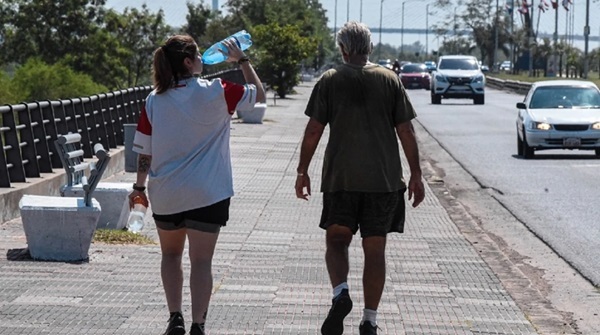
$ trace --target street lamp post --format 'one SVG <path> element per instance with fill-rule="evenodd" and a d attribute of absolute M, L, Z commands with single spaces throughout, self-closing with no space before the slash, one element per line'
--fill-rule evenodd
<path fill-rule="evenodd" d="M 589 64 L 589 58 L 588 54 L 589 50 L 589 36 L 590 32 L 589 21 L 590 3 L 589 0 L 586 0 L 586 21 L 584 29 L 584 37 L 585 41 L 584 52 L 584 71 L 583 76 L 586 80 L 588 78 Z"/>
<path fill-rule="evenodd" d="M 359 21 L 362 22 L 362 14 L 363 4 L 363 0 L 360 0 L 360 14 Z"/>
<path fill-rule="evenodd" d="M 347 0 L 347 18 L 346 20 L 348 23 L 349 19 L 349 12 L 350 4 L 350 0 Z"/>
<path fill-rule="evenodd" d="M 404 33 L 404 11 L 405 3 L 413 1 L 417 1 L 415 0 L 406 0 L 402 2 L 401 13 L 402 17 L 401 18 L 401 45 L 400 49 L 401 49 L 400 53 L 402 56 L 404 55 L 403 50 L 404 45 L 403 41 Z"/>
<path fill-rule="evenodd" d="M 337 29 L 337 0 L 335 0 L 334 7 L 334 34 L 336 33 Z"/>
<path fill-rule="evenodd" d="M 492 64 L 493 64 L 492 70 L 495 66 L 497 61 L 498 39 L 499 21 L 499 17 L 498 10 L 499 12 L 498 5 L 498 0 L 496 0 L 496 4 L 495 29 L 494 48 L 494 53 L 492 58 L 493 60 Z"/>
<path fill-rule="evenodd" d="M 381 59 L 381 52 L 382 34 L 382 20 L 383 4 L 384 0 L 381 0 L 380 5 L 380 13 L 379 32 L 379 38 L 378 55 L 378 59 Z"/>
<path fill-rule="evenodd" d="M 426 6 L 426 41 L 426 52 L 425 56 L 427 59 L 428 53 L 428 34 L 429 26 L 428 22 L 429 12 L 429 2 Z"/>
<path fill-rule="evenodd" d="M 402 11 L 401 26 L 401 51 L 400 53 L 403 58 L 404 56 L 403 48 L 404 46 L 403 38 L 404 36 L 404 9 L 405 3 L 408 1 L 403 1 L 402 4 L 402 8 L 401 13 Z"/>

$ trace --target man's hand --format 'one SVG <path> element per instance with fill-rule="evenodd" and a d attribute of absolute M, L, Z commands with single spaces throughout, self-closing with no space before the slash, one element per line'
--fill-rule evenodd
<path fill-rule="evenodd" d="M 311 194 L 310 177 L 305 173 L 301 174 L 298 174 L 295 185 L 296 194 L 297 198 L 307 200 Z"/>
<path fill-rule="evenodd" d="M 413 177 L 412 174 L 409 181 L 408 190 L 408 199 L 410 200 L 414 198 L 412 206 L 415 208 L 424 200 L 425 194 L 423 182 L 421 177 Z"/>

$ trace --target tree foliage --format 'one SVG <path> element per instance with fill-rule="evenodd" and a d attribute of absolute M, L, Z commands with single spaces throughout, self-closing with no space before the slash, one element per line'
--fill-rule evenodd
<path fill-rule="evenodd" d="M 111 11 L 107 18 L 105 25 L 106 29 L 111 32 L 113 36 L 120 44 L 122 48 L 116 56 L 121 57 L 121 61 L 126 69 L 126 76 L 123 82 L 127 87 L 150 84 L 150 67 L 154 50 L 165 41 L 168 36 L 173 33 L 172 28 L 166 24 L 163 11 L 161 10 L 157 13 L 152 13 L 144 3 L 140 9 L 132 8 L 126 8 L 122 14 Z"/>
<path fill-rule="evenodd" d="M 283 98 L 298 82 L 298 77 L 300 70 L 300 62 L 311 54 L 315 53 L 317 49 L 317 42 L 301 35 L 299 26 L 287 25 L 282 26 L 277 23 L 271 23 L 266 25 L 257 25 L 254 29 L 254 39 L 256 44 L 261 46 L 258 56 L 259 61 L 257 67 L 262 80 L 266 82 L 277 91 L 278 95 Z"/>
<path fill-rule="evenodd" d="M 439 24 L 434 26 L 437 36 L 443 40 L 440 52 L 445 53 L 459 53 L 474 54 L 483 62 L 491 66 L 493 62 L 496 49 L 496 35 L 497 37 L 497 50 L 508 56 L 510 52 L 510 44 L 511 38 L 508 27 L 509 23 L 500 12 L 501 8 L 495 8 L 496 0 L 438 0 L 433 4 L 446 13 L 445 19 Z M 460 8 L 460 12 L 456 13 L 457 8 Z"/>
<path fill-rule="evenodd" d="M 59 1 L 49 0 L 2 0 L 2 11 L 0 15 L 0 23 L 4 23 L 3 28 L 2 61 L 24 63 L 29 57 L 39 57 L 50 63 L 58 62 L 65 55 L 82 51 L 81 44 L 98 29 L 98 23 L 102 22 L 105 10 L 103 6 L 105 0 L 63 0 Z"/>
<path fill-rule="evenodd" d="M 110 90 L 147 84 L 151 82 L 151 64 L 154 50 L 166 40 L 168 36 L 176 32 L 189 34 L 196 40 L 201 52 L 218 41 L 242 29 L 249 31 L 254 36 L 254 46 L 246 52 L 266 75 L 265 80 L 278 87 L 282 96 L 290 92 L 298 79 L 297 75 L 301 66 L 317 68 L 338 56 L 331 33 L 327 27 L 327 14 L 318 0 L 230 0 L 226 5 L 228 15 L 223 15 L 218 11 L 211 11 L 202 0 L 188 0 L 186 22 L 180 27 L 172 28 L 167 25 L 162 10 L 152 13 L 145 4 L 139 8 L 126 8 L 121 13 L 105 7 L 107 0 L 0 0 L 0 67 L 5 68 L 18 68 L 19 75 L 35 73 L 32 64 L 41 66 L 39 75 L 45 80 L 35 80 L 36 84 L 25 84 L 14 72 L 0 72 L 0 95 L 12 101 L 27 98 L 20 95 L 16 96 L 10 85 L 17 84 L 23 88 L 26 96 L 36 99 L 58 96 L 71 90 L 76 95 L 85 94 L 65 86 L 64 78 L 71 78 L 85 89 L 92 86 L 91 79 L 101 88 Z M 222 64 L 206 68 L 210 71 L 222 70 L 233 65 Z"/>
<path fill-rule="evenodd" d="M 231 14 L 232 25 L 238 28 L 244 27 L 248 29 L 253 30 L 254 25 L 269 25 L 275 23 L 280 26 L 286 26 L 286 25 L 298 27 L 300 36 L 311 39 L 317 43 L 317 48 L 313 53 L 306 55 L 305 63 L 316 69 L 323 65 L 332 55 L 336 49 L 331 32 L 327 27 L 327 21 L 326 12 L 319 1 L 315 0 L 228 0 L 227 5 Z M 260 49 L 260 44 L 256 46 Z"/>
<path fill-rule="evenodd" d="M 49 65 L 39 59 L 34 58 L 30 58 L 25 64 L 17 68 L 15 76 L 11 80 L 11 84 L 13 92 L 17 101 L 32 101 L 64 99 L 80 96 L 86 96 L 108 91 L 106 87 L 95 83 L 89 75 L 75 72 L 69 67 L 63 64 L 57 63 Z"/>
<path fill-rule="evenodd" d="M 214 16 L 210 9 L 206 7 L 202 1 L 196 5 L 188 1 L 187 3 L 188 13 L 186 16 L 187 23 L 182 27 L 182 31 L 192 37 L 197 41 L 206 34 L 207 27 L 209 22 Z"/>

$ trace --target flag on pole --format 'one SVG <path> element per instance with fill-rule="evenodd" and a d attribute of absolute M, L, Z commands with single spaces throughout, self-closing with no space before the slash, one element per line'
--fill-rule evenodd
<path fill-rule="evenodd" d="M 551 1 L 552 7 L 553 9 L 557 9 L 558 7 L 558 0 L 553 0 L 555 1 Z"/>
<path fill-rule="evenodd" d="M 506 2 L 505 7 L 506 14 L 507 16 L 511 16 L 513 12 L 514 0 L 510 0 L 510 5 L 509 2 Z"/>
<path fill-rule="evenodd" d="M 522 14 L 528 14 L 529 8 L 529 4 L 528 6 L 527 0 L 523 0 L 522 3 L 521 7 L 517 10 Z"/>
<path fill-rule="evenodd" d="M 548 3 L 544 0 L 540 0 L 538 7 L 540 11 L 540 12 L 544 13 L 550 7 Z"/>
<path fill-rule="evenodd" d="M 562 0 L 562 5 L 566 11 L 569 11 L 569 4 L 572 2 L 569 0 Z"/>

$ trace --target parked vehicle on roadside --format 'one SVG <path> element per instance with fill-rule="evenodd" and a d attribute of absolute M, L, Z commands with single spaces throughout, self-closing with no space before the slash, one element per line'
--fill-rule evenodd
<path fill-rule="evenodd" d="M 430 90 L 430 82 L 431 76 L 427 69 L 426 65 L 421 63 L 410 63 L 402 66 L 399 75 L 402 83 L 405 88 L 414 88 Z"/>
<path fill-rule="evenodd" d="M 484 104 L 485 90 L 485 76 L 482 72 L 476 57 L 467 55 L 449 55 L 440 57 L 438 62 L 437 69 L 432 73 L 431 86 L 431 104 L 441 104 L 442 98 L 447 99 L 472 99 L 474 104 Z"/>
<path fill-rule="evenodd" d="M 516 122 L 517 140 L 517 153 L 524 158 L 533 158 L 536 151 L 548 149 L 565 149 L 594 150 L 596 157 L 600 159 L 600 91 L 594 83 L 587 81 L 565 80 L 548 80 L 533 83 L 523 102 L 516 103 L 518 113 Z"/>

